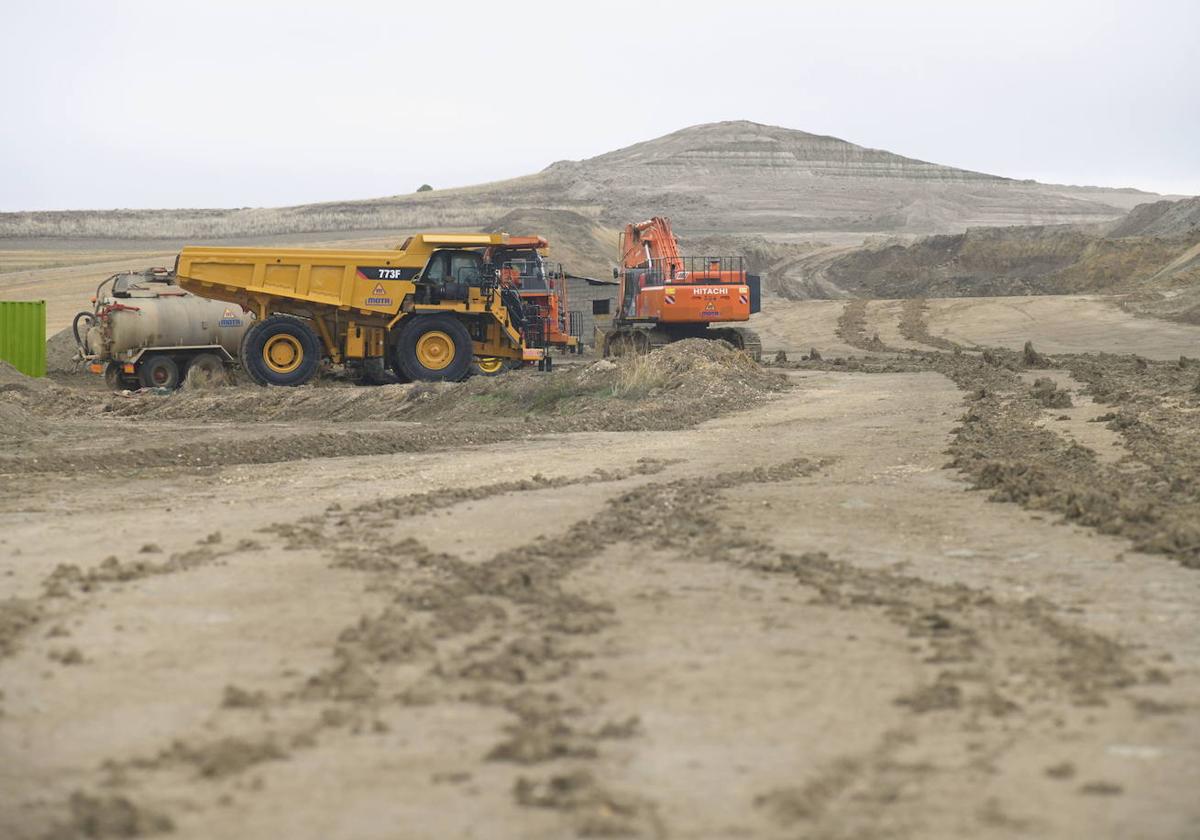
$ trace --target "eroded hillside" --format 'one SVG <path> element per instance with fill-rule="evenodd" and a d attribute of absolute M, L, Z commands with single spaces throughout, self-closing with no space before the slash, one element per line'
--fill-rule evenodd
<path fill-rule="evenodd" d="M 584 161 L 560 161 L 533 175 L 477 186 L 371 199 L 274 208 L 30 212 L 0 214 L 0 237 L 152 237 L 202 239 L 343 231 L 480 227 L 521 206 L 570 211 L 611 226 L 655 214 L 672 216 L 678 228 L 697 234 L 735 232 L 779 236 L 827 232 L 928 234 L 959 231 L 977 225 L 1110 222 L 1152 195 L 1136 191 L 1050 185 L 1007 179 L 917 160 L 824 136 L 744 121 L 695 126 Z"/>

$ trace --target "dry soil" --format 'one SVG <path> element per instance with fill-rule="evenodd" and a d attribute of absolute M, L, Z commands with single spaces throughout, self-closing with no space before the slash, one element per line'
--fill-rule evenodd
<path fill-rule="evenodd" d="M 681 345 L 646 362 L 596 363 L 449 386 L 319 387 L 119 395 L 0 371 L 0 835 L 17 838 L 130 836 L 347 837 L 1187 837 L 1200 819 L 1194 792 L 1200 781 L 1199 583 L 1178 505 L 1197 493 L 1195 460 L 1160 457 L 1194 448 L 1193 366 L 1116 357 L 1028 353 L 928 347 L 942 303 L 901 306 L 853 303 L 816 311 L 785 303 L 763 315 L 781 350 L 822 358 L 764 369 L 721 347 Z M 1071 509 L 1070 483 L 1114 479 L 1104 469 L 1139 478 L 1099 521 L 1101 497 Z M 1162 330 L 1148 334 L 1142 355 L 1179 355 Z M 1179 525 L 1182 544 L 1155 543 L 1145 522 Z M 1147 478 L 1170 466 L 1166 490 Z"/>

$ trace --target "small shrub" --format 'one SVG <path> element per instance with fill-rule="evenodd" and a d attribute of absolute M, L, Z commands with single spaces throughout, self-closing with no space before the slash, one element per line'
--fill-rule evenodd
<path fill-rule="evenodd" d="M 618 371 L 617 380 L 612 387 L 612 395 L 624 399 L 637 399 L 645 396 L 655 389 L 664 387 L 669 378 L 668 372 L 662 367 L 653 363 L 651 355 L 639 355 L 630 358 Z"/>

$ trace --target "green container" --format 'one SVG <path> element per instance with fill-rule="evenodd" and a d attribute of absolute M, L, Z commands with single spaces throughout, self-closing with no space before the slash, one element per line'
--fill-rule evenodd
<path fill-rule="evenodd" d="M 23 374 L 33 377 L 44 377 L 46 373 L 46 301 L 0 301 L 0 360 L 6 361 Z"/>

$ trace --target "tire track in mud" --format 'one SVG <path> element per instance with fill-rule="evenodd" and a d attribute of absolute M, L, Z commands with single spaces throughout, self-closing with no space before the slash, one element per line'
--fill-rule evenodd
<path fill-rule="evenodd" d="M 348 626 L 333 646 L 334 665 L 304 680 L 292 691 L 278 697 L 227 685 L 221 708 L 228 710 L 280 711 L 292 706 L 320 707 L 315 716 L 261 733 L 175 741 L 154 755 L 105 761 L 100 791 L 75 790 L 51 828 L 52 837 L 128 835 L 172 831 L 175 823 L 164 809 L 141 805 L 126 795 L 110 793 L 153 774 L 191 768 L 197 780 L 219 782 L 265 762 L 285 760 L 297 751 L 317 746 L 318 738 L 335 730 L 384 729 L 376 713 L 381 704 L 425 705 L 435 698 L 423 683 L 387 698 L 378 672 L 424 659 L 434 675 L 441 667 L 431 658 L 440 642 L 453 643 L 492 620 L 505 624 L 508 614 L 492 603 L 474 604 L 447 593 L 439 579 L 448 569 L 467 581 L 480 582 L 471 566 L 452 556 L 433 553 L 411 538 L 391 540 L 386 529 L 398 521 L 465 502 L 519 493 L 618 481 L 657 474 L 674 461 L 644 458 L 625 470 L 598 469 L 580 476 L 545 477 L 539 474 L 527 479 L 383 498 L 345 510 L 335 503 L 325 514 L 260 529 L 283 540 L 285 549 L 317 548 L 327 555 L 333 566 L 373 573 L 369 589 L 386 590 L 393 604 Z M 92 569 L 60 564 L 45 580 L 43 599 L 93 593 L 108 584 L 188 570 L 235 552 L 259 548 L 257 541 L 244 540 L 222 553 L 213 549 L 222 539 L 215 532 L 192 551 L 178 553 L 164 562 L 107 560 Z M 442 677 L 483 684 L 520 685 L 532 679 L 539 662 L 550 663 L 547 673 L 553 674 L 572 658 L 535 640 L 516 638 L 494 657 L 463 665 Z M 539 721 L 532 732 L 521 730 L 510 741 L 497 744 L 492 759 L 524 763 L 541 760 L 562 750 L 561 732 L 547 722 L 537 696 L 523 694 L 503 701 L 481 696 L 478 702 L 503 705 L 523 720 L 532 715 Z M 584 797 L 602 810 L 629 799 L 608 796 L 600 786 L 579 778 L 570 791 L 535 792 L 531 787 L 521 795 L 544 806 L 550 795 L 577 807 Z M 559 605 L 562 625 L 584 633 L 593 607 L 582 600 Z M 422 569 L 433 574 L 416 593 L 391 581 L 405 572 L 420 579 Z M 624 736 L 628 722 L 607 722 L 593 734 L 597 740 Z M 429 620 L 410 622 L 412 612 Z"/>
<path fill-rule="evenodd" d="M 564 539 L 534 542 L 475 564 L 386 532 L 395 520 L 442 508 L 437 493 L 399 497 L 287 525 L 275 533 L 297 547 L 319 547 L 334 564 L 368 573 L 368 586 L 387 603 L 346 628 L 332 647 L 332 665 L 275 697 L 232 686 L 223 705 L 237 716 L 249 709 L 280 713 L 268 732 L 173 744 L 151 758 L 110 766 L 109 780 L 118 794 L 80 792 L 65 805 L 63 831 L 79 833 L 103 818 L 156 830 L 172 819 L 152 803 L 149 809 L 130 800 L 127 785 L 165 771 L 189 770 L 200 781 L 220 782 L 358 730 L 370 737 L 384 708 L 464 701 L 505 711 L 511 718 L 485 757 L 531 770 L 513 783 L 512 798 L 521 806 L 560 811 L 573 831 L 590 834 L 620 832 L 656 837 L 667 831 L 651 796 L 626 793 L 597 768 L 612 738 L 637 737 L 637 721 L 604 719 L 602 693 L 579 691 L 577 683 L 599 635 L 617 619 L 610 603 L 571 594 L 563 579 L 615 539 L 674 552 L 695 562 L 724 562 L 759 573 L 790 578 L 828 608 L 884 614 L 928 651 L 926 676 L 918 690 L 897 698 L 910 720 L 867 753 L 846 756 L 810 785 L 762 791 L 759 806 L 781 825 L 837 836 L 866 832 L 907 803 L 895 804 L 914 779 L 947 778 L 946 768 L 914 766 L 903 757 L 909 745 L 935 739 L 943 729 L 982 730 L 980 755 L 962 756 L 963 796 L 988 773 L 989 757 L 1004 754 L 1014 721 L 1025 738 L 1053 733 L 1046 721 L 1075 704 L 1088 706 L 1164 678 L 1109 641 L 1061 622 L 1047 603 L 996 604 L 986 595 L 884 572 L 866 572 L 817 554 L 781 555 L 770 543 L 681 515 L 724 491 L 755 482 L 800 480 L 813 466 L 793 461 L 788 470 L 725 474 L 716 481 L 655 482 L 612 498 L 606 511 L 571 526 Z M 996 416 L 980 414 L 1005 446 L 1026 435 L 1005 412 L 1028 399 L 1015 375 L 1025 364 L 1014 356 L 956 357 L 936 353 L 931 362 L 915 357 L 885 362 L 943 371 L 969 393 L 969 410 L 981 403 Z M 457 490 L 457 502 L 586 483 L 588 479 L 534 479 Z M 986 451 L 987 434 L 957 454 L 972 463 L 980 451 L 989 464 L 1012 450 Z M 677 530 L 665 536 L 660 526 L 662 507 L 677 513 Z M 1037 451 L 1059 452 L 1062 440 L 1037 442 Z M 1000 809 L 990 813 L 993 820 L 1023 820 Z M 625 475 L 613 472 L 594 480 L 620 480 Z M 920 810 L 905 819 L 921 826 Z"/>
<path fill-rule="evenodd" d="M 603 686 L 580 675 L 600 635 L 616 620 L 613 605 L 569 592 L 563 583 L 575 571 L 614 545 L 645 545 L 692 562 L 725 562 L 747 571 L 790 579 L 824 608 L 884 615 L 926 652 L 926 679 L 913 694 L 895 699 L 910 712 L 911 725 L 890 734 L 869 755 L 845 757 L 809 787 L 762 791 L 757 804 L 783 827 L 804 825 L 836 836 L 872 827 L 894 808 L 895 791 L 913 777 L 956 770 L 906 767 L 897 757 L 904 746 L 949 727 L 972 728 L 987 745 L 984 754 L 1002 752 L 1016 720 L 1035 721 L 1057 714 L 1063 704 L 1093 705 L 1136 684 L 1155 679 L 1131 654 L 1107 639 L 1063 623 L 1044 602 L 1003 603 L 967 587 L 940 585 L 886 571 L 864 570 L 817 553 L 797 555 L 778 551 L 765 539 L 715 524 L 698 512 L 715 497 L 747 485 L 802 480 L 820 471 L 824 462 L 801 458 L 772 467 L 695 478 L 645 482 L 609 498 L 602 511 L 571 524 L 560 538 L 542 538 L 474 564 L 389 532 L 395 522 L 441 506 L 431 493 L 393 498 L 272 529 L 289 545 L 319 548 L 332 564 L 363 571 L 384 604 L 346 627 L 332 645 L 332 663 L 277 698 L 232 686 L 225 692 L 228 709 L 270 709 L 277 720 L 305 721 L 251 738 L 227 737 L 200 743 L 176 742 L 155 757 L 108 766 L 110 795 L 75 794 L 60 827 L 79 829 L 80 802 L 168 820 L 158 805 L 139 806 L 121 791 L 136 776 L 144 789 L 147 774 L 180 766 L 193 767 L 197 780 L 219 781 L 351 732 L 369 733 L 379 727 L 381 709 L 461 701 L 505 711 L 511 718 L 482 760 L 528 767 L 513 781 L 512 799 L 520 806 L 561 812 L 566 826 L 581 836 L 665 836 L 669 832 L 651 795 L 623 790 L 604 779 L 600 760 L 610 739 L 637 737 L 638 721 L 606 719 Z M 572 479 L 501 483 L 460 491 L 457 501 L 654 474 L 664 465 L 643 461 L 631 474 L 603 473 Z M 961 761 L 977 778 L 988 770 L 965 755 Z M 550 766 L 540 777 L 531 768 Z"/>
<path fill-rule="evenodd" d="M 930 333 L 926 316 L 928 312 L 928 301 L 923 298 L 912 298 L 904 300 L 899 326 L 899 330 L 902 336 L 910 341 L 928 346 L 939 350 L 958 351 L 965 349 L 957 343 Z"/>
<path fill-rule="evenodd" d="M 792 577 L 799 584 L 818 592 L 814 602 L 842 610 L 868 610 L 884 616 L 922 650 L 924 676 L 919 687 L 892 700 L 908 712 L 904 724 L 886 732 L 872 750 L 835 759 L 808 784 L 764 790 L 754 803 L 783 827 L 800 827 L 821 837 L 908 836 L 955 833 L 931 802 L 912 793 L 914 785 L 934 789 L 939 800 L 973 803 L 996 777 L 996 764 L 1008 751 L 1026 741 L 1054 742 L 1065 719 L 1080 729 L 1101 728 L 1102 709 L 1113 695 L 1124 693 L 1131 705 L 1139 701 L 1126 690 L 1167 680 L 1166 676 L 1107 638 L 1061 621 L 1052 604 L 1036 599 L 1009 603 L 962 585 L 944 585 L 887 571 L 861 569 L 820 555 L 784 556 L 766 570 Z M 938 759 L 913 758 L 922 751 Z"/>
<path fill-rule="evenodd" d="M 148 577 L 184 572 L 220 561 L 230 555 L 258 550 L 262 545 L 253 539 L 245 539 L 232 546 L 222 546 L 221 532 L 214 532 L 197 542 L 195 548 L 173 553 L 164 561 L 147 559 L 160 551 L 156 544 L 146 543 L 138 552 L 145 556 L 125 561 L 112 554 L 93 568 L 85 568 L 73 563 L 60 563 L 42 581 L 42 592 L 38 597 L 10 598 L 0 601 L 0 660 L 12 655 L 19 649 L 20 639 L 39 626 L 53 621 L 52 636 L 58 638 L 69 635 L 61 623 L 70 614 L 86 606 L 86 601 L 79 601 L 109 585 L 125 583 Z"/>
<path fill-rule="evenodd" d="M 192 548 L 172 553 L 162 561 L 148 559 L 161 551 L 154 543 L 144 543 L 139 553 L 146 556 L 124 561 L 113 554 L 91 568 L 71 563 L 60 563 L 42 580 L 42 594 L 34 598 L 10 598 L 0 603 L 0 661 L 17 653 L 24 638 L 36 630 L 51 624 L 44 638 L 69 641 L 72 634 L 66 625 L 70 618 L 91 606 L 90 598 L 108 587 L 117 586 L 146 578 L 188 572 L 201 567 L 224 562 L 225 557 L 260 550 L 262 545 L 251 539 L 244 539 L 233 545 L 223 545 L 221 532 L 212 532 Z M 79 837 L 132 837 L 165 833 L 174 830 L 175 824 L 171 818 L 158 810 L 141 807 L 126 796 L 104 792 L 92 795 L 78 789 L 67 799 L 65 819 L 52 823 L 48 831 L 38 836 L 49 840 L 72 840 Z M 65 667 L 86 666 L 90 661 L 77 645 L 63 648 L 50 647 L 47 658 Z"/>
<path fill-rule="evenodd" d="M 350 517 L 340 510 L 274 530 L 291 546 L 320 548 L 334 565 L 367 571 L 371 590 L 384 594 L 389 603 L 346 627 L 332 646 L 332 665 L 304 680 L 285 696 L 270 698 L 236 687 L 226 691 L 235 708 L 251 697 L 255 708 L 269 708 L 279 715 L 289 707 L 319 708 L 307 723 L 253 738 L 229 737 L 203 742 L 178 741 L 152 757 L 107 763 L 105 787 L 120 789 L 136 777 L 143 788 L 146 774 L 192 765 L 198 780 L 218 780 L 310 747 L 337 730 L 371 730 L 382 707 L 465 701 L 507 711 L 513 719 L 483 759 L 526 767 L 560 759 L 590 759 L 609 739 L 629 737 L 638 728 L 635 720 L 580 721 L 594 702 L 561 694 L 562 681 L 590 656 L 582 642 L 611 622 L 612 606 L 565 592 L 562 579 L 615 542 L 644 542 L 656 531 L 663 497 L 697 485 L 690 479 L 663 484 L 649 483 L 620 494 L 595 516 L 573 523 L 560 539 L 540 539 L 472 565 L 451 554 L 433 552 L 411 537 L 392 539 L 386 527 L 400 518 L 426 512 L 434 502 L 429 493 L 363 505 Z M 561 810 L 576 831 L 661 836 L 661 828 L 652 802 L 634 794 L 612 790 L 586 771 L 540 780 L 517 778 L 511 796 L 523 806 Z M 510 482 L 462 492 L 465 499 L 575 483 L 610 482 L 661 471 L 663 463 L 643 460 L 629 473 L 600 472 L 568 482 L 537 481 L 516 490 Z M 817 470 L 820 464 L 802 459 L 776 467 L 714 477 L 706 486 L 735 486 L 741 483 L 785 480 Z M 122 795 L 120 808 L 161 815 L 160 807 L 141 805 Z M 117 806 L 112 799 L 78 790 L 74 800 Z M 733 550 L 747 538 L 732 534 L 709 549 Z M 69 802 L 59 828 L 72 831 L 74 814 Z"/>
<path fill-rule="evenodd" d="M 1058 513 L 1067 521 L 1128 538 L 1139 551 L 1168 554 L 1189 568 L 1200 568 L 1200 426 L 1194 419 L 1200 410 L 1200 361 L 1182 357 L 1176 363 L 1108 354 L 1043 355 L 1028 342 L 1022 352 L 999 348 L 968 348 L 927 334 L 923 301 L 906 302 L 901 329 L 909 339 L 947 345 L 949 352 L 902 350 L 865 337 L 867 300 L 849 300 L 839 321 L 839 336 L 860 349 L 897 354 L 895 358 L 814 360 L 784 364 L 792 368 L 864 372 L 936 371 L 948 377 L 967 393 L 966 410 L 949 449 L 950 465 L 971 477 L 975 489 L 991 490 L 990 499 Z M 1039 370 L 1067 372 L 1096 403 L 1113 405 L 1114 410 L 1095 419 L 1120 436 L 1125 448 L 1122 456 L 1100 458 L 1094 450 L 1044 426 L 1048 409 L 1070 404 L 1070 395 L 1047 380 L 1027 387 L 1018 375 Z"/>
<path fill-rule="evenodd" d="M 866 333 L 867 327 L 867 311 L 870 301 L 858 298 L 847 301 L 837 321 L 836 334 L 847 344 L 856 348 L 872 352 L 901 352 L 894 348 L 890 348 L 882 342 L 877 334 L 868 337 Z"/>

